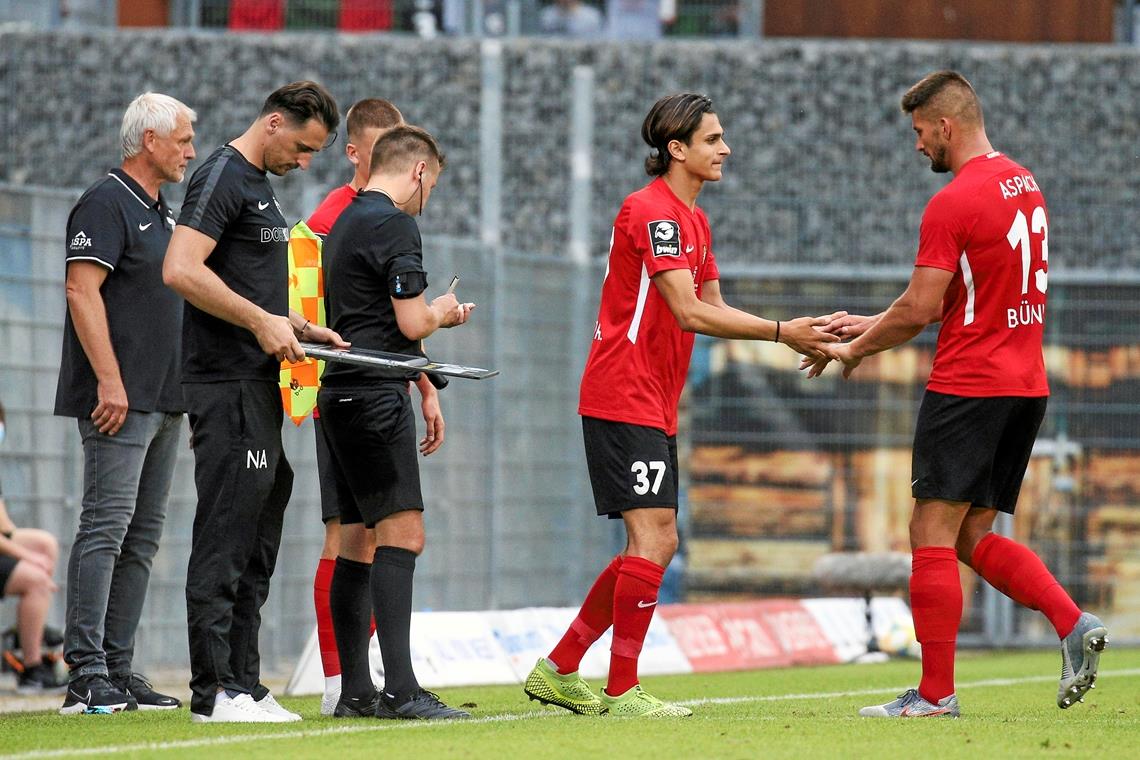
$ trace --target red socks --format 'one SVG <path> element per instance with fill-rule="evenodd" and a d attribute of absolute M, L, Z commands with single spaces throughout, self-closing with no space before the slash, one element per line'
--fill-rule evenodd
<path fill-rule="evenodd" d="M 916 549 L 912 555 L 912 573 L 910 581 L 911 606 L 917 639 L 922 647 L 922 679 L 919 686 L 919 694 L 933 705 L 954 692 L 954 664 L 957 634 L 963 610 L 963 599 L 956 552 L 954 548 L 929 546 Z"/>
<path fill-rule="evenodd" d="M 576 671 L 585 652 L 613 623 L 614 591 L 623 562 L 623 556 L 615 557 L 597 578 L 587 595 L 579 613 L 563 637 L 547 658 L 557 667 L 559 673 L 565 675 Z"/>
<path fill-rule="evenodd" d="M 606 692 L 611 696 L 620 696 L 638 683 L 637 670 L 639 655 L 657 603 L 658 592 L 665 570 L 662 566 L 642 557 L 628 556 L 623 560 L 613 594 L 613 637 L 610 666 Z"/>
<path fill-rule="evenodd" d="M 313 586 L 314 592 L 314 605 L 316 614 L 318 639 L 323 671 L 326 678 L 339 675 L 341 670 L 332 622 L 329 593 L 336 560 L 323 558 L 319 560 Z"/>
<path fill-rule="evenodd" d="M 995 588 L 1021 605 L 1043 612 L 1062 639 L 1071 632 L 1080 616 L 1080 610 L 1037 555 L 1030 548 L 991 532 L 978 542 L 971 556 L 971 567 Z"/>

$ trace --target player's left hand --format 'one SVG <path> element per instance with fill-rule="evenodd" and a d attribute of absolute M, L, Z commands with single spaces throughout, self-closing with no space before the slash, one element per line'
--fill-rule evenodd
<path fill-rule="evenodd" d="M 428 456 L 440 448 L 444 441 L 445 433 L 445 425 L 438 398 L 438 394 L 430 384 L 431 392 L 424 393 L 421 386 L 422 400 L 422 411 L 425 424 L 426 433 L 419 443 L 419 448 L 421 455 Z"/>
<path fill-rule="evenodd" d="M 350 347 L 351 343 L 344 341 L 338 333 L 327 327 L 321 326 L 310 322 L 304 331 L 302 339 L 311 342 L 329 344 L 335 348 L 342 349 L 346 349 Z"/>
<path fill-rule="evenodd" d="M 799 370 L 807 370 L 807 379 L 811 379 L 820 376 L 831 361 L 829 357 L 825 356 L 816 358 L 806 356 L 801 358 Z"/>
<path fill-rule="evenodd" d="M 863 356 L 854 354 L 851 343 L 844 343 L 826 347 L 825 352 L 833 359 L 842 362 L 844 366 L 843 373 L 844 379 L 849 379 L 853 372 L 861 363 Z"/>

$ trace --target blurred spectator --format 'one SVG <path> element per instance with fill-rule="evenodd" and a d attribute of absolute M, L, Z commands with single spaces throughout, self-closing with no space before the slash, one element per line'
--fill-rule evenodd
<path fill-rule="evenodd" d="M 52 578 L 58 556 L 58 544 L 54 536 L 43 530 L 18 528 L 9 517 L 3 498 L 0 492 L 0 596 L 18 596 L 17 627 L 23 662 L 10 663 L 18 674 L 18 691 L 27 694 L 62 692 L 67 682 L 58 676 L 52 663 L 45 661 L 42 648 L 44 626 L 48 610 L 57 587 Z M 4 436 L 4 410 L 0 404 L 0 442 Z"/>
<path fill-rule="evenodd" d="M 556 0 L 553 4 L 546 6 L 541 12 L 539 26 L 542 34 L 557 35 L 580 38 L 591 38 L 601 36 L 603 29 L 603 17 L 599 9 L 576 0 Z"/>
<path fill-rule="evenodd" d="M 283 28 L 285 19 L 285 0 L 231 0 L 229 7 L 229 18 L 228 25 L 229 29 L 241 31 L 270 30 L 278 30 Z"/>
<path fill-rule="evenodd" d="M 662 36 L 664 26 L 672 24 L 676 17 L 676 0 L 607 0 L 606 8 L 608 28 L 608 36 L 617 39 L 634 40 L 638 39 L 647 40 L 656 39 Z"/>
<path fill-rule="evenodd" d="M 387 30 L 392 28 L 393 17 L 391 0 L 341 0 L 339 8 L 339 16 L 338 27 L 343 31 L 360 31 Z"/>

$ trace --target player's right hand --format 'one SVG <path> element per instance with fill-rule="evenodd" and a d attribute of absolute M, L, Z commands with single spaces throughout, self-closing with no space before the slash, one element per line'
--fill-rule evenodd
<path fill-rule="evenodd" d="M 303 360 L 305 355 L 295 335 L 291 322 L 287 316 L 270 314 L 266 313 L 254 332 L 260 347 L 264 352 L 279 361 L 299 362 Z"/>
<path fill-rule="evenodd" d="M 127 395 L 121 377 L 111 381 L 99 381 L 97 387 L 97 395 L 98 403 L 90 416 L 93 423 L 100 432 L 107 435 L 115 435 L 125 422 L 129 405 Z"/>
<path fill-rule="evenodd" d="M 844 339 L 850 339 L 860 336 L 877 321 L 878 316 L 866 316 L 845 314 L 841 317 L 833 319 L 824 330 L 839 336 Z"/>
<path fill-rule="evenodd" d="M 434 298 L 430 306 L 444 315 L 440 324 L 441 327 L 451 327 L 465 323 L 471 312 L 475 307 L 475 303 L 460 303 L 452 292 Z"/>
<path fill-rule="evenodd" d="M 830 316 L 823 317 L 802 317 L 785 322 L 781 322 L 780 341 L 802 355 L 815 358 L 820 358 L 826 356 L 825 348 L 828 344 L 837 342 L 841 339 L 835 335 L 826 333 L 816 328 L 824 328 L 831 320 Z"/>

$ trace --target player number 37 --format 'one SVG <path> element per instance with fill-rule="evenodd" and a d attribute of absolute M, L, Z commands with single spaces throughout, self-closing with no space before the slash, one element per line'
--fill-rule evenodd
<path fill-rule="evenodd" d="M 653 494 L 658 494 L 666 468 L 665 461 L 654 460 L 647 463 L 643 461 L 636 461 L 632 463 L 631 470 L 636 479 L 633 489 L 634 493 L 640 496 L 652 491 Z M 653 479 L 651 485 L 649 476 L 652 471 Z"/>

